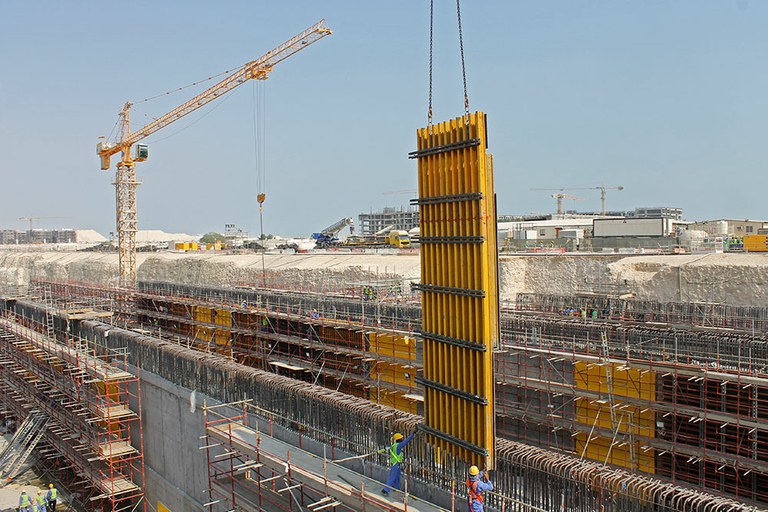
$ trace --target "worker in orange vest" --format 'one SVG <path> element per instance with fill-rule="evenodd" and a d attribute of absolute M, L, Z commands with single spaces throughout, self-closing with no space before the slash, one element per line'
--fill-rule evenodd
<path fill-rule="evenodd" d="M 494 489 L 493 484 L 489 481 L 484 472 L 479 470 L 478 466 L 472 465 L 469 470 L 469 476 L 467 479 L 466 483 L 468 490 L 468 508 L 469 512 L 483 512 L 484 508 L 484 499 L 482 493 Z"/>

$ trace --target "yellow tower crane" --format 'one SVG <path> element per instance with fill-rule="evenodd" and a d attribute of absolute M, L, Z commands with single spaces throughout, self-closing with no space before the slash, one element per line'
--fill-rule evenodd
<path fill-rule="evenodd" d="M 324 20 L 322 20 L 264 55 L 243 65 L 227 77 L 191 99 L 138 130 L 131 133 L 130 124 L 130 110 L 133 104 L 127 101 L 119 114 L 120 129 L 117 140 L 113 142 L 104 141 L 97 143 L 97 153 L 101 160 L 101 170 L 108 170 L 111 165 L 111 157 L 118 153 L 122 154 L 118 163 L 115 181 L 119 271 L 120 285 L 124 287 L 134 287 L 137 280 L 136 257 L 136 238 L 137 226 L 136 203 L 136 188 L 139 183 L 136 178 L 135 163 L 146 160 L 148 156 L 148 145 L 139 143 L 141 140 L 231 91 L 251 79 L 265 80 L 275 65 L 324 37 L 333 33 Z M 259 203 L 263 203 L 265 195 L 261 192 L 258 196 Z"/>

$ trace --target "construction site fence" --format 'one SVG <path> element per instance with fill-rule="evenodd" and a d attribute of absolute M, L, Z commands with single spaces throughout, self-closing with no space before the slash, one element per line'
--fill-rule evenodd
<path fill-rule="evenodd" d="M 626 298 L 591 296 L 565 295 L 534 293 L 517 293 L 516 308 L 522 311 L 533 311 L 562 314 L 584 312 L 596 312 L 599 317 L 605 319 L 640 322 L 653 322 L 692 327 L 703 327 L 729 329 L 759 334 L 768 332 L 768 307 L 762 306 L 735 305 L 719 303 L 687 302 L 664 302 Z"/>

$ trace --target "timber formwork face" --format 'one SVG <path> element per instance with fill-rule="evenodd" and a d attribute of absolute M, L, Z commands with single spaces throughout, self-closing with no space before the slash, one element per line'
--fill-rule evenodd
<path fill-rule="evenodd" d="M 417 131 L 417 151 L 410 156 L 418 159 L 419 205 L 421 257 L 422 334 L 424 350 L 425 428 L 435 446 L 441 451 L 488 468 L 494 467 L 494 386 L 492 352 L 498 341 L 498 302 L 496 220 L 492 159 L 487 150 L 485 114 L 478 112 Z"/>
<path fill-rule="evenodd" d="M 146 510 L 143 504 L 144 470 L 142 448 L 140 390 L 139 379 L 127 370 L 127 353 L 109 350 L 80 339 L 59 339 L 40 333 L 49 329 L 33 320 L 7 313 L 0 321 L 0 349 L 2 380 L 0 386 L 0 400 L 5 408 L 21 419 L 30 411 L 41 411 L 50 419 L 44 435 L 50 453 L 45 457 L 50 463 L 47 468 L 78 476 L 78 482 L 67 489 L 82 498 L 82 506 L 88 510 Z"/>

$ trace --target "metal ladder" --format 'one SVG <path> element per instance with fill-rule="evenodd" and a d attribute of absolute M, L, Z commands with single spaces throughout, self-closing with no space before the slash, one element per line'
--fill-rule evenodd
<path fill-rule="evenodd" d="M 51 287 L 50 285 L 45 285 L 43 290 L 44 296 L 45 309 L 46 323 L 46 333 L 50 340 L 55 340 L 54 317 L 53 315 L 54 305 L 53 297 Z"/>
<path fill-rule="evenodd" d="M 45 414 L 38 411 L 32 411 L 27 417 L 21 425 L 8 445 L 0 455 L 0 486 L 4 485 L 16 477 L 18 473 L 44 434 L 48 422 L 48 418 Z"/>

